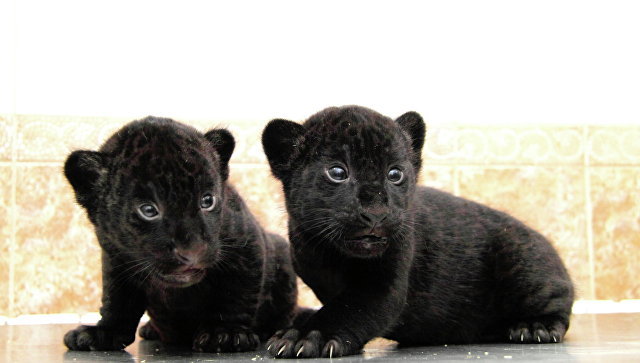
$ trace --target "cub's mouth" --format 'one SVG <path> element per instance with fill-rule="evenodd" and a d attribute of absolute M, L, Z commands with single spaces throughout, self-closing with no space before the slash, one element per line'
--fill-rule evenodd
<path fill-rule="evenodd" d="M 199 282 L 203 279 L 206 274 L 206 270 L 204 268 L 194 267 L 187 267 L 189 268 L 178 269 L 170 273 L 161 273 L 157 275 L 157 277 L 161 283 L 167 286 L 174 287 L 187 287 L 195 284 Z"/>
<path fill-rule="evenodd" d="M 345 247 L 350 253 L 358 257 L 375 257 L 381 255 L 386 249 L 388 245 L 388 238 L 372 234 L 364 234 L 366 235 L 354 236 L 345 240 Z"/>

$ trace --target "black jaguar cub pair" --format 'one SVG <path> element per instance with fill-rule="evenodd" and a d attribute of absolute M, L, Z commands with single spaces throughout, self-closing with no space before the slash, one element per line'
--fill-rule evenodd
<path fill-rule="evenodd" d="M 233 190 L 225 182 L 234 139 L 225 130 L 213 130 L 203 136 L 188 127 L 165 120 L 150 119 L 130 124 L 105 144 L 99 153 L 83 151 L 73 153 L 66 163 L 66 173 L 96 229 L 103 251 L 104 289 L 102 318 L 97 327 L 81 327 L 68 333 L 64 340 L 70 349 L 118 349 L 131 342 L 140 315 L 146 308 L 152 320 L 140 330 L 144 337 L 192 344 L 195 349 L 209 351 L 237 351 L 257 348 L 259 339 L 280 328 L 266 344 L 269 353 L 278 358 L 335 357 L 359 353 L 366 342 L 380 335 L 407 345 L 508 341 L 520 343 L 561 342 L 568 327 L 573 297 L 573 285 L 557 253 L 544 237 L 502 212 L 429 188 L 416 186 L 426 129 L 420 115 L 410 112 L 394 121 L 366 108 L 353 106 L 325 109 L 302 124 L 277 119 L 268 124 L 261 139 L 273 173 L 282 182 L 289 217 L 290 259 L 284 240 L 263 233 Z M 296 271 L 325 305 L 315 313 L 295 309 L 296 291 L 291 259 Z"/>

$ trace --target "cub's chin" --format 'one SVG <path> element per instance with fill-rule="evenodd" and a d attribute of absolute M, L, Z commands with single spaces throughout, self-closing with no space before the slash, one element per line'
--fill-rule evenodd
<path fill-rule="evenodd" d="M 344 249 L 351 257 L 362 258 L 372 258 L 381 256 L 386 250 L 388 246 L 388 238 L 374 235 L 363 235 L 356 237 L 352 237 L 344 241 Z"/>
<path fill-rule="evenodd" d="M 178 269 L 169 273 L 158 273 L 155 277 L 156 282 L 163 287 L 182 288 L 188 287 L 196 284 L 203 280 L 206 274 L 206 268 L 201 268 L 189 267 L 191 268 Z"/>

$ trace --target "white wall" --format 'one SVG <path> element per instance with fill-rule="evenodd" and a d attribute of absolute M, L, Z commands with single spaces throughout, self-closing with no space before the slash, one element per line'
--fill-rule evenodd
<path fill-rule="evenodd" d="M 0 0 L 0 113 L 139 116 L 148 114 L 229 121 L 240 119 L 263 121 L 276 117 L 302 119 L 328 105 L 361 104 L 394 116 L 411 109 L 421 112 L 431 123 L 501 123 L 640 124 L 640 1 L 313 1 L 72 1 Z"/>

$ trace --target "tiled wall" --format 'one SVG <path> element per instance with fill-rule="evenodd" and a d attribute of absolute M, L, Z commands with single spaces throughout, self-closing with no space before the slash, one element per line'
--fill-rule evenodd
<path fill-rule="evenodd" d="M 511 213 L 551 238 L 562 255 L 578 287 L 578 297 L 582 299 L 640 299 L 640 197 L 640 126 L 615 127 L 597 126 L 517 127 L 435 126 L 428 130 L 421 182 L 482 202 Z M 0 115 L 0 315 L 13 316 L 22 314 L 96 311 L 99 306 L 100 289 L 99 248 L 85 214 L 76 204 L 61 171 L 62 162 L 70 151 L 79 148 L 97 148 L 105 138 L 129 120 L 109 118 Z M 215 126 L 228 126 L 237 139 L 237 148 L 232 158 L 231 179 L 258 218 L 271 230 L 285 234 L 286 222 L 280 185 L 271 177 L 259 140 L 264 122 L 246 123 L 215 123 L 199 120 L 182 120 L 202 130 Z M 300 299 L 305 303 L 313 302 L 312 294 L 305 288 Z"/>

